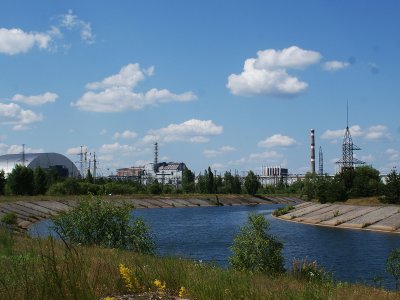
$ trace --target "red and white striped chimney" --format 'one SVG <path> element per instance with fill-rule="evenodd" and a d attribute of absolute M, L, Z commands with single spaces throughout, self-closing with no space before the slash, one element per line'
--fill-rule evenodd
<path fill-rule="evenodd" d="M 315 144 L 314 133 L 314 129 L 311 129 L 311 158 L 310 165 L 311 163 L 311 168 L 310 170 L 311 174 L 315 174 Z"/>

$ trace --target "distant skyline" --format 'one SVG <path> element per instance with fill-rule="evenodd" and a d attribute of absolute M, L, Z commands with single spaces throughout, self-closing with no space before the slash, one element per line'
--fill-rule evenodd
<path fill-rule="evenodd" d="M 400 3 L 396 1 L 227 1 L 119 1 L 114 3 L 98 1 L 2 1 L 0 15 L 0 154 L 21 153 L 23 143 L 27 152 L 58 152 L 77 162 L 81 145 L 97 156 L 101 173 L 108 175 L 117 168 L 142 165 L 153 160 L 153 143 L 159 142 L 159 161 L 185 162 L 197 174 L 210 166 L 218 172 L 255 170 L 258 174 L 263 166 L 283 166 L 291 173 L 305 173 L 310 170 L 310 128 L 315 129 L 317 170 L 319 146 L 324 150 L 324 172 L 335 173 L 335 163 L 341 156 L 341 145 L 346 125 L 346 103 L 349 102 L 349 125 L 354 144 L 363 149 L 356 152 L 357 158 L 385 173 L 400 166 L 400 115 L 399 111 L 400 45 Z"/>

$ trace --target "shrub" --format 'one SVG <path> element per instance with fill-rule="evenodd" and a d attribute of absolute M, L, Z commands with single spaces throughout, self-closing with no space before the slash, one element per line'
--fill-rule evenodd
<path fill-rule="evenodd" d="M 231 245 L 232 256 L 229 258 L 230 264 L 234 269 L 241 271 L 259 272 L 271 275 L 279 274 L 284 272 L 284 260 L 281 252 L 283 247 L 282 243 L 269 233 L 269 224 L 263 215 L 249 214 L 248 217 L 248 223 L 240 229 L 239 234 L 234 239 L 232 247 Z"/>
<path fill-rule="evenodd" d="M 386 271 L 394 277 L 396 282 L 396 288 L 398 289 L 400 286 L 400 247 L 396 249 L 392 250 L 389 255 L 386 262 Z"/>
<path fill-rule="evenodd" d="M 32 195 L 34 192 L 34 177 L 32 169 L 26 167 L 21 165 L 16 165 L 15 167 L 9 175 L 7 179 L 7 183 L 13 195 Z"/>
<path fill-rule="evenodd" d="M 275 210 L 273 213 L 273 215 L 277 217 L 283 215 L 287 214 L 290 211 L 296 208 L 293 206 L 286 206 Z"/>
<path fill-rule="evenodd" d="M 17 223 L 17 215 L 13 212 L 8 212 L 1 217 L 0 221 L 8 225 L 13 225 Z"/>
<path fill-rule="evenodd" d="M 62 213 L 53 219 L 55 225 L 54 229 L 63 239 L 74 244 L 91 245 L 96 245 L 108 248 L 116 248 L 132 250 L 135 252 L 150 254 L 154 253 L 155 247 L 152 234 L 150 232 L 149 228 L 142 219 L 136 218 L 131 221 L 130 211 L 132 207 L 126 204 L 120 205 L 96 198 L 92 198 L 87 200 L 81 200 L 75 208 L 71 211 Z"/>
<path fill-rule="evenodd" d="M 321 283 L 332 282 L 333 278 L 332 274 L 328 272 L 323 268 L 318 266 L 316 261 L 308 261 L 304 259 L 299 260 L 295 258 L 293 259 L 292 268 L 290 274 L 294 277 L 300 280 L 304 280 L 310 282 L 316 282 Z"/>

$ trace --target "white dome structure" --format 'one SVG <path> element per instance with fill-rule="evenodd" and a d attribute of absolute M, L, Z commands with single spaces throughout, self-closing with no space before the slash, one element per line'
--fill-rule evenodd
<path fill-rule="evenodd" d="M 0 170 L 4 170 L 6 176 L 11 173 L 16 165 L 23 165 L 34 170 L 36 167 L 40 167 L 45 170 L 50 169 L 55 169 L 61 177 L 73 177 L 78 178 L 80 174 L 76 166 L 70 159 L 63 155 L 56 153 L 27 153 L 23 154 L 8 154 L 0 156 Z"/>

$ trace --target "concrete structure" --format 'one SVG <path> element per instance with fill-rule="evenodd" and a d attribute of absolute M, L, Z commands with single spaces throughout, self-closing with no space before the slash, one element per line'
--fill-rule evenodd
<path fill-rule="evenodd" d="M 0 156 L 0 169 L 4 170 L 6 176 L 12 172 L 16 165 L 22 165 L 35 170 L 36 167 L 40 167 L 45 170 L 51 169 L 55 169 L 61 177 L 79 177 L 80 173 L 74 163 L 69 159 L 63 155 L 56 153 L 25 153 L 21 154 L 9 154 Z"/>
<path fill-rule="evenodd" d="M 146 165 L 144 169 L 143 177 L 142 182 L 145 184 L 151 183 L 155 180 L 162 184 L 168 184 L 173 185 L 177 187 L 182 184 L 183 171 L 187 168 L 184 162 L 179 163 L 175 162 L 163 162 L 158 164 L 151 163 Z"/>
<path fill-rule="evenodd" d="M 262 169 L 262 173 L 259 177 L 260 182 L 263 186 L 268 185 L 272 185 L 276 186 L 280 183 L 288 184 L 288 178 L 289 174 L 287 168 L 283 168 L 279 166 L 280 167 L 263 167 Z"/>

